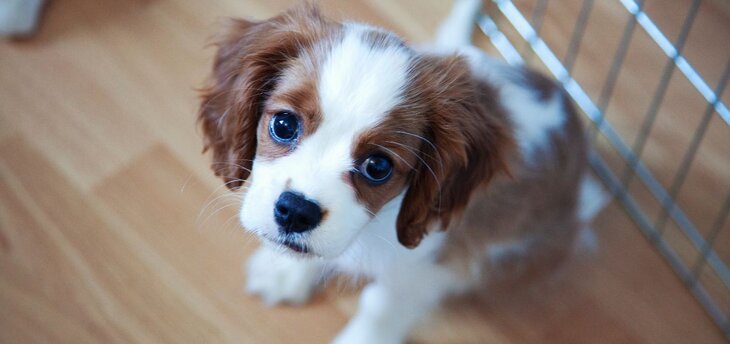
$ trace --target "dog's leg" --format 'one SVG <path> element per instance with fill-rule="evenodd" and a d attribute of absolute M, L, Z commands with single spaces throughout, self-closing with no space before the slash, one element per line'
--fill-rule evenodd
<path fill-rule="evenodd" d="M 265 303 L 271 305 L 279 303 L 285 303 L 297 305 L 305 303 L 310 297 L 326 274 L 326 267 L 324 261 L 314 258 L 308 259 L 292 257 L 284 253 L 278 252 L 272 248 L 264 245 L 251 256 L 247 264 L 247 276 L 246 289 L 249 293 L 259 295 Z"/>
<path fill-rule="evenodd" d="M 452 49 L 471 45 L 471 38 L 476 19 L 482 6 L 482 0 L 456 0 L 456 1 L 449 15 L 440 26 L 436 34 L 435 45 L 442 48 Z"/>
<path fill-rule="evenodd" d="M 444 267 L 429 263 L 425 264 L 399 268 L 395 271 L 391 271 L 365 288 L 362 293 L 357 314 L 352 318 L 344 330 L 333 341 L 337 344 L 378 343 L 382 344 L 395 343 L 402 343 L 415 323 L 433 309 L 445 295 L 458 291 L 464 287 L 464 283 L 453 273 Z"/>

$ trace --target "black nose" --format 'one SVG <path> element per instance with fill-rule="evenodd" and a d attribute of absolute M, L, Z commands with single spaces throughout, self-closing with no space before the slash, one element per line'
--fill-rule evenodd
<path fill-rule="evenodd" d="M 315 228 L 320 222 L 322 218 L 322 210 L 317 204 L 304 198 L 304 196 L 298 193 L 286 191 L 281 194 L 275 205 L 274 213 L 275 221 L 280 225 L 282 230 L 286 233 L 301 233 Z"/>

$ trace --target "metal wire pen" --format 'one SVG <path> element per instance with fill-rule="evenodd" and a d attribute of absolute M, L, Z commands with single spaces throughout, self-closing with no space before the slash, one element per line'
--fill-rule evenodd
<path fill-rule="evenodd" d="M 591 163 L 595 171 L 648 239 L 665 258 L 728 338 L 730 338 L 730 315 L 718 303 L 717 295 L 713 296 L 703 284 L 702 275 L 710 270 L 730 296 L 730 270 L 727 263 L 715 252 L 714 247 L 730 216 L 730 195 L 716 201 L 721 205 L 712 224 L 703 235 L 692 220 L 681 208 L 677 201 L 713 119 L 718 118 L 723 125 L 730 125 L 730 113 L 722 98 L 730 76 L 730 60 L 726 65 L 717 85 L 712 88 L 683 55 L 690 33 L 698 15 L 702 0 L 693 0 L 688 9 L 676 40 L 671 42 L 644 10 L 644 0 L 614 0 L 629 13 L 629 17 L 621 33 L 618 45 L 610 61 L 609 70 L 595 100 L 572 75 L 590 17 L 598 15 L 595 0 L 583 0 L 572 30 L 565 58 L 561 60 L 539 34 L 546 14 L 547 0 L 536 0 L 530 20 L 511 0 L 491 0 L 496 6 L 495 12 L 480 17 L 477 24 L 508 63 L 522 64 L 534 55 L 562 85 L 581 111 L 593 124 L 591 132 L 592 141 L 602 137 L 626 164 L 619 171 L 612 170 L 598 152 L 591 152 Z M 651 170 L 642 160 L 651 132 L 660 116 L 670 84 L 677 71 L 707 103 L 687 147 L 681 155 L 680 163 L 666 189 Z M 628 145 L 624 135 L 611 124 L 606 112 L 615 90 L 637 27 L 641 27 L 667 58 L 656 87 L 633 144 Z M 634 180 L 640 182 L 660 206 L 658 215 L 654 221 L 647 213 L 644 204 L 632 195 L 629 188 Z M 698 254 L 689 259 L 683 257 L 666 237 L 668 223 L 673 223 Z M 518 33 L 521 41 L 511 42 L 503 32 L 508 24 Z M 525 46 L 522 56 L 515 45 Z M 506 20 L 494 20 L 495 16 L 501 16 Z"/>

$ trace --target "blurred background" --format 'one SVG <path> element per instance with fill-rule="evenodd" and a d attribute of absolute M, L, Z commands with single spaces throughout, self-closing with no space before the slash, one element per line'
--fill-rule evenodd
<path fill-rule="evenodd" d="M 214 49 L 207 45 L 222 19 L 229 16 L 268 18 L 290 7 L 295 1 L 55 0 L 46 4 L 38 31 L 28 38 L 0 40 L 0 343 L 158 342 L 323 343 L 333 337 L 355 310 L 358 290 L 333 281 L 308 306 L 268 308 L 244 292 L 241 264 L 259 243 L 240 229 L 236 216 L 240 196 L 227 192 L 209 171 L 209 157 L 201 155 L 201 134 L 196 130 L 197 92 L 210 70 Z M 583 114 L 596 148 L 591 166 L 615 199 L 595 221 L 599 250 L 594 254 L 579 253 L 560 272 L 558 278 L 486 301 L 452 300 L 413 332 L 413 340 L 422 343 L 723 343 L 730 332 L 730 231 L 727 219 L 730 206 L 730 95 L 725 91 L 730 67 L 730 2 L 723 0 L 485 0 L 485 13 L 474 36 L 476 44 L 494 56 L 515 63 L 528 63 L 563 83 Z M 427 42 L 452 5 L 448 0 L 323 0 L 320 7 L 332 17 L 361 20 L 391 29 L 412 42 Z"/>

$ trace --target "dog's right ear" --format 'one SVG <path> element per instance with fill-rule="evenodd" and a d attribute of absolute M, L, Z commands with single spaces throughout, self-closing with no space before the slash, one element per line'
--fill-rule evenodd
<path fill-rule="evenodd" d="M 208 85 L 201 90 L 201 103 L 198 114 L 198 120 L 203 132 L 204 147 L 202 151 L 212 150 L 213 156 L 211 167 L 216 176 L 221 177 L 230 189 L 237 189 L 250 174 L 251 162 L 254 156 L 256 147 L 256 128 L 260 115 L 257 110 L 259 98 L 245 88 L 239 88 L 243 77 L 253 71 L 244 72 L 242 59 L 251 48 L 253 28 L 260 24 L 238 19 L 230 19 L 223 33 L 215 43 L 218 49 L 214 59 L 212 72 Z"/>
<path fill-rule="evenodd" d="M 501 111 L 496 98 L 497 93 L 485 85 L 479 85 L 472 75 L 467 61 L 460 55 L 441 56 L 423 55 L 414 61 L 414 83 L 420 85 L 419 92 L 428 100 L 423 102 L 426 106 L 420 110 L 429 123 L 423 135 L 418 166 L 413 172 L 396 223 L 398 241 L 408 248 L 415 248 L 427 233 L 432 223 L 438 223 L 440 229 L 447 229 L 452 217 L 464 210 L 475 190 L 492 179 L 496 174 L 507 170 L 507 155 L 514 145 L 508 131 L 508 127 L 497 111 Z"/>
<path fill-rule="evenodd" d="M 234 190 L 240 187 L 250 174 L 257 144 L 256 133 L 264 102 L 275 85 L 277 78 L 288 61 L 297 57 L 303 47 L 308 46 L 326 30 L 327 24 L 314 5 L 304 4 L 281 15 L 265 21 L 255 22 L 239 19 L 231 19 L 221 35 L 216 39 L 217 52 L 214 60 L 212 74 L 207 86 L 201 90 L 201 102 L 198 118 L 204 137 L 204 152 L 212 149 L 213 157 L 211 168 L 217 176 L 221 177 L 229 188 Z"/>

